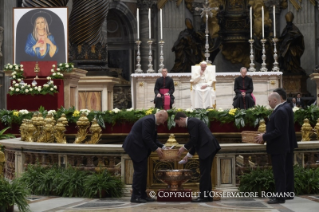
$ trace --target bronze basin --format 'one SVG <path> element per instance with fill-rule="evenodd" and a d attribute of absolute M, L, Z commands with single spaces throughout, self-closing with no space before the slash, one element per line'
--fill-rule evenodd
<path fill-rule="evenodd" d="M 188 169 L 182 169 L 176 170 L 178 169 L 174 170 L 157 170 L 156 173 L 156 177 L 161 181 L 169 185 L 168 186 L 167 188 L 171 190 L 178 190 L 183 189 L 181 185 L 191 179 L 192 173 L 192 171 Z"/>
<path fill-rule="evenodd" d="M 179 158 L 178 153 L 179 149 L 164 149 L 163 151 L 162 149 L 163 155 L 160 159 L 160 161 L 178 161 L 180 160 L 180 156 Z"/>

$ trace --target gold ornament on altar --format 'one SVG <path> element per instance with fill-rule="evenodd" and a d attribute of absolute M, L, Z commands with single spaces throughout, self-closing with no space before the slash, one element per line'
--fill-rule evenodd
<path fill-rule="evenodd" d="M 41 113 L 35 114 L 37 113 L 34 113 L 32 118 L 31 120 L 33 124 L 36 128 L 36 130 L 34 134 L 33 139 L 36 143 L 42 134 L 42 132 L 44 124 L 44 120 Z"/>
<path fill-rule="evenodd" d="M 86 144 L 97 144 L 99 141 L 102 134 L 101 135 L 102 130 L 98 123 L 97 124 L 97 120 L 95 118 L 92 120 L 92 124 L 89 130 L 92 134 L 90 141 L 86 142 Z"/>
<path fill-rule="evenodd" d="M 30 142 L 34 142 L 34 132 L 36 131 L 36 127 L 33 125 L 31 120 L 26 120 L 26 124 L 25 129 L 26 134 L 25 141 Z"/>
<path fill-rule="evenodd" d="M 77 122 L 78 132 L 74 143 L 82 143 L 86 138 L 87 134 L 87 130 L 90 124 L 90 123 L 85 113 L 82 113 L 81 116 Z"/>
<path fill-rule="evenodd" d="M 40 69 L 38 65 L 38 63 L 37 61 L 34 69 L 34 73 L 35 71 L 36 75 L 35 79 L 38 79 L 38 74 L 40 71 Z"/>
<path fill-rule="evenodd" d="M 65 114 L 63 113 L 59 119 L 57 120 L 60 121 L 61 121 L 64 126 L 68 126 L 68 121 Z"/>
<path fill-rule="evenodd" d="M 56 142 L 56 143 L 60 143 L 64 144 L 68 143 L 66 141 L 65 134 L 64 134 L 66 130 L 65 125 L 64 125 L 62 120 L 60 119 L 58 119 L 57 123 L 54 128 L 54 135 Z"/>
<path fill-rule="evenodd" d="M 181 169 L 179 170 L 157 170 L 156 173 L 156 178 L 165 183 L 169 185 L 168 186 L 167 189 L 175 191 L 178 190 L 183 189 L 182 186 L 182 184 L 190 180 L 192 176 L 192 171 L 188 169 Z"/>
<path fill-rule="evenodd" d="M 174 134 L 170 134 L 169 138 L 165 144 L 166 147 L 170 147 L 175 146 L 176 148 L 179 144 L 176 140 Z"/>
<path fill-rule="evenodd" d="M 301 141 L 310 141 L 310 137 L 313 133 L 313 129 L 310 124 L 308 119 L 307 118 L 303 120 L 305 121 L 304 122 L 301 128 L 301 131 L 302 137 Z"/>
<path fill-rule="evenodd" d="M 266 133 L 266 125 L 264 119 L 260 120 L 259 123 L 258 132 L 264 133 L 265 131 Z"/>
<path fill-rule="evenodd" d="M 0 149 L 0 178 L 3 178 L 3 174 L 5 159 L 5 155 Z"/>
<path fill-rule="evenodd" d="M 317 138 L 318 141 L 319 139 L 319 119 L 318 117 L 317 122 L 314 128 Z"/>
<path fill-rule="evenodd" d="M 19 129 L 21 137 L 21 141 L 26 141 L 26 132 L 27 134 L 26 129 L 26 123 L 27 119 L 23 119 L 22 122 L 22 123 Z"/>
<path fill-rule="evenodd" d="M 44 125 L 42 133 L 40 137 L 37 142 L 46 143 L 54 143 L 54 123 L 50 117 L 48 117 L 50 115 L 46 115 L 48 116 L 45 118 L 45 125 Z"/>

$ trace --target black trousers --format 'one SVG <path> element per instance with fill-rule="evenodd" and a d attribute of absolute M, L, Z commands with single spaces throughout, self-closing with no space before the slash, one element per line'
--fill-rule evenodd
<path fill-rule="evenodd" d="M 147 181 L 147 161 L 148 157 L 146 157 L 146 158 L 139 162 L 135 162 L 133 159 L 133 165 L 134 169 L 133 180 L 132 188 L 133 190 L 132 194 L 131 199 L 142 198 L 144 198 L 143 199 L 147 197 L 146 191 Z"/>
<path fill-rule="evenodd" d="M 211 174 L 212 164 L 214 157 L 216 153 L 212 153 L 211 155 L 204 159 L 200 159 L 199 157 L 200 167 L 200 176 L 201 174 L 200 181 L 200 198 L 209 197 L 210 197 L 209 195 L 212 190 Z"/>
<path fill-rule="evenodd" d="M 294 152 L 291 152 L 286 154 L 286 192 L 294 192 L 294 171 L 293 166 L 294 156 Z"/>
<path fill-rule="evenodd" d="M 284 196 L 284 195 L 286 191 L 286 154 L 271 154 L 272 163 L 273 173 L 275 181 L 275 190 L 277 194 L 282 196 L 284 198 L 276 198 L 279 199 L 285 199 Z"/>

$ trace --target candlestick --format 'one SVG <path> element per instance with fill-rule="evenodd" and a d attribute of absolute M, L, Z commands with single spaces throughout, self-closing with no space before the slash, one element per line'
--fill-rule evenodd
<path fill-rule="evenodd" d="M 250 64 L 250 69 L 249 67 L 248 71 L 253 72 L 255 72 L 256 71 L 254 61 L 254 54 L 253 47 L 254 39 L 249 39 L 250 47 L 250 59 L 251 63 Z"/>
<path fill-rule="evenodd" d="M 164 63 L 163 65 L 164 57 L 163 50 L 163 46 L 165 42 L 162 40 L 160 42 L 159 40 L 160 48 L 160 59 L 159 57 L 160 63 L 158 73 L 161 73 L 163 68 L 164 68 Z"/>
<path fill-rule="evenodd" d="M 274 56 L 274 61 L 272 71 L 275 72 L 279 72 L 280 70 L 279 66 L 278 68 L 278 63 L 277 61 L 278 57 L 277 53 L 276 44 L 278 42 L 278 38 L 273 38 L 272 40 L 274 44 L 274 54 L 273 58 Z"/>
<path fill-rule="evenodd" d="M 141 41 L 139 40 L 136 41 L 137 47 L 137 63 L 136 67 L 137 67 L 135 71 L 135 73 L 143 73 L 143 70 L 141 70 L 141 66 L 140 61 L 141 60 L 140 53 L 140 47 Z"/>
<path fill-rule="evenodd" d="M 154 41 L 150 40 L 147 42 L 149 45 L 149 55 L 148 60 L 149 58 L 149 63 L 147 73 L 154 73 L 152 62 L 152 42 Z"/>
<path fill-rule="evenodd" d="M 151 9 L 149 8 L 148 18 L 149 20 L 149 39 L 151 39 Z"/>
<path fill-rule="evenodd" d="M 264 9 L 262 5 L 262 37 L 264 40 Z"/>
<path fill-rule="evenodd" d="M 139 8 L 137 8 L 137 18 L 136 16 L 137 20 L 137 40 L 139 40 Z"/>
<path fill-rule="evenodd" d="M 252 40 L 252 7 L 250 7 L 250 37 Z"/>
<path fill-rule="evenodd" d="M 161 36 L 161 41 L 163 38 L 163 34 L 162 21 L 162 9 L 160 9 L 160 22 Z"/>
<path fill-rule="evenodd" d="M 274 33 L 274 37 L 276 37 L 276 26 L 275 13 L 275 4 L 273 7 L 273 23 Z"/>
<path fill-rule="evenodd" d="M 265 52 L 266 54 L 265 46 L 265 42 L 268 40 L 264 39 L 261 39 L 262 47 L 262 59 L 263 61 L 261 65 L 262 66 L 260 70 L 260 71 L 265 72 L 269 71 L 268 70 L 266 67 L 266 62 L 265 64 L 266 58 L 266 56 Z"/>

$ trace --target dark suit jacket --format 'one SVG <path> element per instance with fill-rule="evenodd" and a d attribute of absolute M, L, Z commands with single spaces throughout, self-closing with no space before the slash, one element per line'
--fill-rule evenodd
<path fill-rule="evenodd" d="M 298 148 L 294 126 L 294 112 L 293 112 L 291 107 L 289 103 L 287 102 L 286 102 L 281 106 L 279 107 L 284 107 L 288 115 L 289 121 L 289 126 L 288 130 L 289 138 L 289 143 L 290 151 L 288 152 L 293 152 L 294 150 L 294 148 Z"/>
<path fill-rule="evenodd" d="M 297 98 L 296 99 L 296 105 L 299 107 L 303 108 L 304 104 L 303 99 L 302 101 L 301 97 L 299 102 Z"/>
<path fill-rule="evenodd" d="M 283 106 L 279 106 L 273 112 L 270 116 L 266 128 L 266 132 L 263 136 L 263 140 L 268 142 L 267 143 L 267 153 L 272 154 L 284 154 L 288 152 L 289 152 L 290 148 L 289 139 L 289 134 L 288 130 L 289 120 L 287 112 Z"/>
<path fill-rule="evenodd" d="M 155 115 L 148 115 L 135 122 L 129 134 L 126 138 L 124 142 L 122 147 L 123 147 L 126 153 L 128 153 L 132 160 L 139 162 L 141 161 L 150 155 L 151 151 L 155 151 L 158 147 L 163 147 L 163 143 L 162 145 L 157 139 L 157 127 L 155 123 Z"/>
<path fill-rule="evenodd" d="M 190 135 L 190 141 L 183 146 L 187 149 L 188 149 L 190 154 L 194 155 L 196 151 L 201 159 L 205 159 L 213 153 L 217 153 L 221 148 L 218 142 L 204 122 L 196 118 L 188 118 L 187 123 L 187 128 Z"/>

